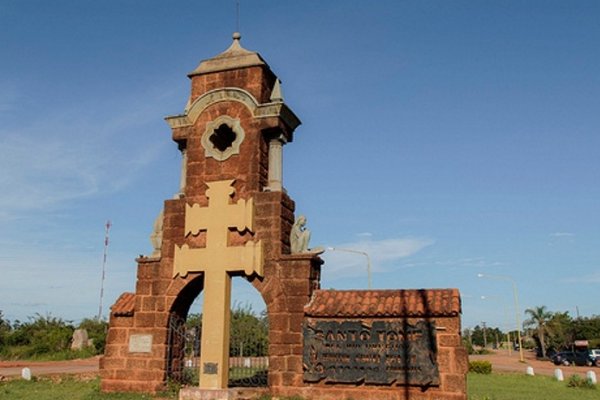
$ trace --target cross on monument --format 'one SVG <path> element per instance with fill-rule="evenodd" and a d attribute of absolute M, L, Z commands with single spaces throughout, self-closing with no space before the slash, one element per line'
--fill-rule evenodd
<path fill-rule="evenodd" d="M 207 183 L 208 187 L 206 195 L 209 199 L 209 207 L 201 207 L 197 203 L 192 206 L 186 205 L 185 224 L 185 236 L 206 230 L 206 248 L 190 248 L 187 244 L 175 247 L 173 277 L 179 275 L 184 277 L 190 272 L 204 272 L 204 302 L 202 322 L 202 340 L 201 351 L 200 388 L 227 388 L 228 378 L 230 306 L 231 288 L 231 272 L 244 272 L 247 276 L 252 274 L 263 275 L 263 254 L 261 241 L 249 241 L 243 246 L 228 246 L 228 234 L 230 228 L 235 228 L 240 232 L 253 231 L 254 208 L 252 199 L 239 201 L 234 204 L 230 203 L 231 197 L 235 192 L 232 179 Z"/>

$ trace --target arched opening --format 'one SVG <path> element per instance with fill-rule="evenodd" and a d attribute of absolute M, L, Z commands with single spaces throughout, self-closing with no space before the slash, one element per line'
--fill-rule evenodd
<path fill-rule="evenodd" d="M 268 321 L 265 303 L 260 293 L 244 277 L 233 277 L 232 282 L 229 354 L 229 387 L 260 387 L 267 386 L 268 364 Z M 178 294 L 170 310 L 167 340 L 167 375 L 169 380 L 198 386 L 201 348 L 203 298 L 202 293 L 204 286 L 203 275 L 199 274 L 188 283 Z"/>
<path fill-rule="evenodd" d="M 269 340 L 269 327 L 266 306 L 262 296 L 248 280 L 242 277 L 234 277 L 232 284 L 232 309 L 230 331 L 229 387 L 262 387 L 267 386 L 267 379 L 269 364 L 268 356 Z"/>
<path fill-rule="evenodd" d="M 199 274 L 188 283 L 178 294 L 170 310 L 168 322 L 167 339 L 167 379 L 181 383 L 191 384 L 198 381 L 198 376 L 197 369 L 200 352 L 201 324 L 200 312 L 194 314 L 195 307 L 193 305 L 196 299 L 201 298 L 201 294 L 204 287 L 203 275 Z"/>

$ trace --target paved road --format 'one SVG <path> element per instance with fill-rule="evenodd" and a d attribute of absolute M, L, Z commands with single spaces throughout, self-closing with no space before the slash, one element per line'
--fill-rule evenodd
<path fill-rule="evenodd" d="M 537 360 L 532 352 L 528 351 L 524 351 L 524 363 L 519 362 L 519 352 L 514 352 L 509 356 L 506 350 L 502 350 L 490 355 L 473 355 L 469 356 L 469 360 L 487 360 L 491 362 L 493 371 L 504 372 L 514 372 L 525 373 L 528 366 L 533 367 L 535 374 L 542 375 L 553 376 L 554 370 L 558 368 L 562 369 L 564 377 L 567 377 L 576 374 L 585 377 L 587 371 L 593 371 L 600 376 L 600 367 L 562 366 L 555 366 L 552 362 Z"/>
<path fill-rule="evenodd" d="M 11 361 L 0 361 L 0 376 L 8 377 L 15 376 L 20 376 L 22 369 L 26 367 L 30 368 L 33 376 L 40 375 L 69 374 L 98 373 L 99 369 L 99 357 L 95 357 L 87 359 L 62 361 L 37 362 Z"/>

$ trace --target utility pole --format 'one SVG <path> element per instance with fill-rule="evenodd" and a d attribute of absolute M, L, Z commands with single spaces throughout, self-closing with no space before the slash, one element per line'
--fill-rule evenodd
<path fill-rule="evenodd" d="M 487 348 L 487 335 L 486 326 L 486 322 L 482 322 L 483 336 L 484 345 L 484 349 Z"/>
<path fill-rule="evenodd" d="M 106 268 L 107 254 L 109 242 L 109 232 L 111 225 L 110 219 L 106 221 L 105 228 L 105 234 L 104 247 L 102 267 L 101 282 L 99 308 L 97 319 L 98 321 L 102 321 L 103 305 L 104 288 L 105 272 Z"/>

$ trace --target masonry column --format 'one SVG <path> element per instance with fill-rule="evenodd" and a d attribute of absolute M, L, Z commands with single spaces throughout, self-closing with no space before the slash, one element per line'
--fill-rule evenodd
<path fill-rule="evenodd" d="M 187 149 L 184 145 L 180 145 L 180 149 L 182 157 L 181 173 L 178 197 L 182 197 L 185 196 L 185 191 L 187 175 Z"/>
<path fill-rule="evenodd" d="M 271 139 L 269 143 L 268 168 L 268 191 L 281 191 L 283 186 L 282 187 L 283 150 L 283 146 L 286 142 L 284 135 L 280 135 Z"/>

